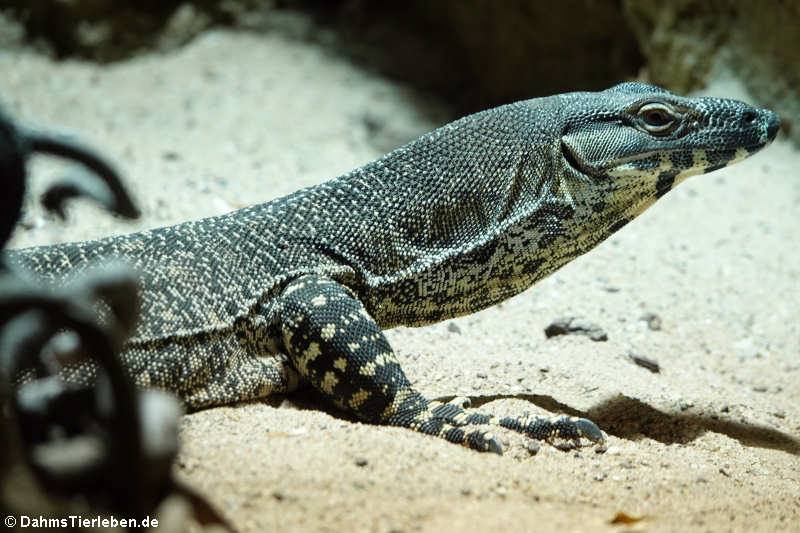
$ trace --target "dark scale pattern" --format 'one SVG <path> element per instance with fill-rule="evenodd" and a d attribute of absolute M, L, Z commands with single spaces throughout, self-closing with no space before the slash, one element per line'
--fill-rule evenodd
<path fill-rule="evenodd" d="M 442 127 L 351 173 L 279 199 L 218 217 L 98 241 L 7 251 L 8 263 L 55 287 L 106 260 L 128 261 L 141 275 L 142 318 L 122 357 L 136 384 L 173 390 L 191 410 L 256 398 L 295 388 L 300 381 L 310 382 L 336 404 L 367 421 L 404 426 L 483 450 L 501 450 L 490 429 L 499 424 L 538 438 L 601 438 L 600 430 L 589 421 L 569 418 L 518 420 L 471 413 L 461 404 L 429 402 L 411 387 L 381 330 L 399 325 L 418 326 L 478 311 L 517 294 L 602 241 L 687 177 L 729 165 L 759 150 L 776 136 L 779 121 L 774 113 L 731 100 L 681 97 L 647 84 L 625 83 L 597 93 L 573 93 L 519 102 L 472 115 Z M 92 379 L 89 371 L 70 374 L 72 380 Z"/>

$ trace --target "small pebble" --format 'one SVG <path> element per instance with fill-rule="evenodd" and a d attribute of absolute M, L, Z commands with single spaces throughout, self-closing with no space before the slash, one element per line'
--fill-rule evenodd
<path fill-rule="evenodd" d="M 461 334 L 461 330 L 457 324 L 453 322 L 449 322 L 451 323 L 448 323 L 447 330 L 452 333 L 457 334 Z"/>
<path fill-rule="evenodd" d="M 637 354 L 629 351 L 628 357 L 636 364 L 648 370 L 653 373 L 660 373 L 660 366 L 658 362 L 654 360 Z"/>
<path fill-rule="evenodd" d="M 358 458 L 356 458 L 354 462 L 356 466 L 363 467 L 367 465 L 368 463 L 367 459 L 360 457 Z"/>
<path fill-rule="evenodd" d="M 554 336 L 578 334 L 586 336 L 595 341 L 608 341 L 607 333 L 599 326 L 581 317 L 576 317 L 562 317 L 555 320 L 545 328 L 544 333 L 548 339 Z"/>
<path fill-rule="evenodd" d="M 662 326 L 662 322 L 661 318 L 657 314 L 650 312 L 646 312 L 639 318 L 646 322 L 649 329 L 655 331 L 661 330 Z"/>

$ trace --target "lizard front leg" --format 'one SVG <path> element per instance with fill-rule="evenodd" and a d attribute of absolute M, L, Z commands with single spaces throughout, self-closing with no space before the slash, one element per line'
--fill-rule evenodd
<path fill-rule="evenodd" d="M 422 433 L 436 436 L 481 451 L 503 452 L 498 439 L 492 434 L 493 426 L 501 425 L 540 439 L 556 436 L 575 439 L 585 436 L 593 440 L 603 438 L 600 430 L 588 420 L 563 417 L 553 420 L 540 418 L 524 420 L 513 418 L 499 418 L 489 415 L 466 411 L 461 402 L 444 403 L 428 400 L 411 386 L 384 334 L 351 290 L 330 279 L 314 275 L 305 275 L 289 283 L 280 295 L 279 314 L 285 350 L 299 374 L 337 406 L 367 422 L 405 427 Z"/>

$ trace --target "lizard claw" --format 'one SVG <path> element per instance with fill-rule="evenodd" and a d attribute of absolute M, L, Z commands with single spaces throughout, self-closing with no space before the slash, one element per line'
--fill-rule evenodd
<path fill-rule="evenodd" d="M 471 402 L 470 398 L 463 396 L 457 396 L 451 400 L 447 404 L 454 405 L 463 409 L 467 409 L 467 408 L 471 407 L 472 402 Z"/>
<path fill-rule="evenodd" d="M 580 435 L 588 439 L 593 442 L 603 442 L 605 438 L 604 434 L 594 422 L 584 418 L 575 418 L 573 421 Z"/>
<path fill-rule="evenodd" d="M 486 440 L 486 447 L 487 445 L 486 451 L 488 451 L 503 456 L 503 448 L 496 436 L 492 436 Z"/>
<path fill-rule="evenodd" d="M 481 430 L 476 430 L 464 435 L 462 434 L 464 440 L 456 441 L 449 439 L 452 442 L 458 442 L 474 450 L 481 452 L 491 452 L 499 455 L 503 455 L 503 448 L 496 436 L 489 432 Z"/>

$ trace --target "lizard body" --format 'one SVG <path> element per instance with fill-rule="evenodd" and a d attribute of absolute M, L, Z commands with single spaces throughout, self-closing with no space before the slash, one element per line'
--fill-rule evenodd
<path fill-rule="evenodd" d="M 140 275 L 142 318 L 122 352 L 123 363 L 137 385 L 172 390 L 190 410 L 255 399 L 309 383 L 338 406 L 366 421 L 403 426 L 482 450 L 502 450 L 490 429 L 497 424 L 540 438 L 556 437 L 602 439 L 602 432 L 589 420 L 568 418 L 501 419 L 465 410 L 463 404 L 428 401 L 410 385 L 381 330 L 399 325 L 420 326 L 481 310 L 519 293 L 608 237 L 688 176 L 721 168 L 758 151 L 775 138 L 779 123 L 775 113 L 732 100 L 680 97 L 657 87 L 628 82 L 601 92 L 569 93 L 519 102 L 470 115 L 440 128 L 348 174 L 278 199 L 220 216 L 153 230 L 93 241 L 6 251 L 6 261 L 15 268 L 54 287 L 107 259 L 127 261 Z"/>

